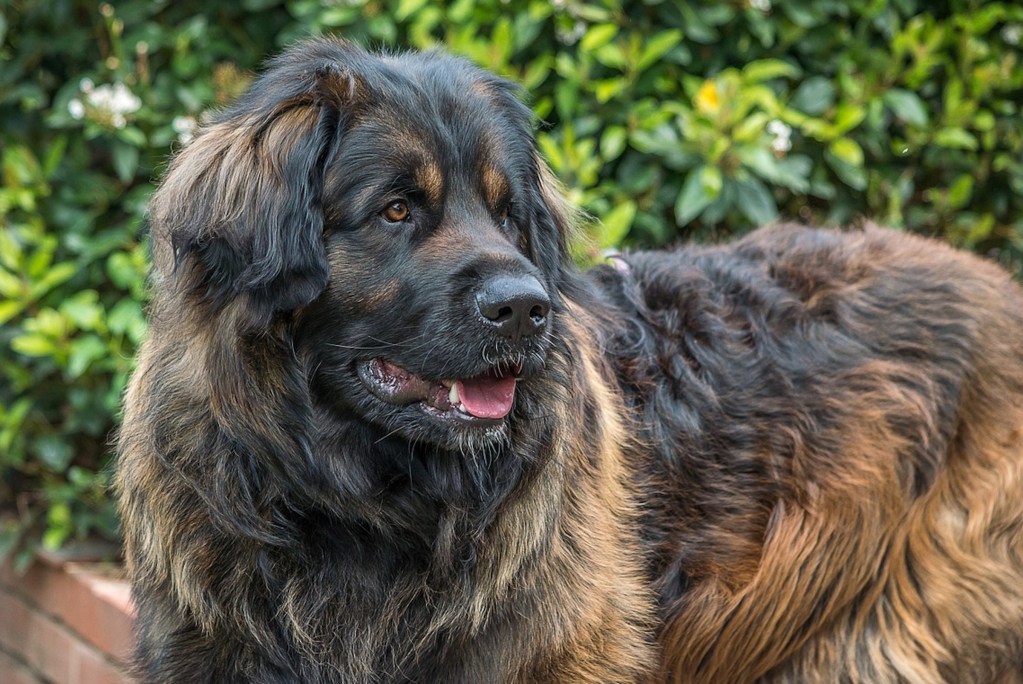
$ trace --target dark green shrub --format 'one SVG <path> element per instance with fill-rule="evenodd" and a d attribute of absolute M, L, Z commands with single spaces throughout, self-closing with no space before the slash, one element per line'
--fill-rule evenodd
<path fill-rule="evenodd" d="M 92 534 L 116 534 L 106 486 L 107 442 L 136 345 L 144 334 L 146 249 L 142 240 L 145 202 L 168 154 L 205 113 L 236 96 L 265 55 L 304 35 L 336 32 L 370 46 L 445 47 L 523 83 L 542 122 L 539 145 L 576 202 L 596 218 L 580 259 L 614 245 L 658 246 L 683 238 L 723 237 L 780 217 L 836 224 L 865 218 L 937 236 L 996 257 L 1017 271 L 1023 261 L 1023 134 L 1021 49 L 1023 8 L 1013 3 L 982 2 L 737 0 L 733 2 L 465 0 L 439 5 L 426 0 L 321 2 L 314 0 L 193 1 L 129 0 L 112 5 L 73 0 L 16 0 L 0 10 L 0 163 L 0 531 L 0 552 Z"/>
<path fill-rule="evenodd" d="M 147 198 L 169 152 L 201 112 L 236 95 L 253 67 L 273 48 L 276 29 L 289 18 L 282 7 L 255 15 L 229 2 L 183 3 L 136 1 L 114 7 L 83 2 L 17 2 L 0 15 L 3 51 L 0 61 L 0 143 L 4 186 L 0 191 L 0 523 L 0 556 L 19 545 L 25 560 L 39 541 L 55 547 L 70 538 L 97 534 L 113 538 L 117 530 L 107 485 L 108 441 L 135 349 L 145 330 L 143 314 L 148 253 L 140 237 Z"/>

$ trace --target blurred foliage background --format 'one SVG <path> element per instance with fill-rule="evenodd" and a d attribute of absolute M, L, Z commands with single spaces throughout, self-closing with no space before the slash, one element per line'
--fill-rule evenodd
<path fill-rule="evenodd" d="M 305 35 L 335 32 L 371 47 L 444 47 L 522 83 L 540 120 L 539 146 L 577 203 L 595 217 L 581 259 L 614 245 L 658 246 L 682 239 L 720 239 L 780 217 L 834 225 L 866 219 L 932 235 L 991 256 L 1019 273 L 1023 255 L 1023 7 L 1012 2 L 896 0 L 691 0 L 458 0 L 446 4 L 417 0 L 129 0 L 108 4 L 82 0 L 7 0 L 0 5 L 0 429 L 0 556 L 16 551 L 23 562 L 40 543 L 51 547 L 89 535 L 116 539 L 116 523 L 107 489 L 111 433 L 135 348 L 145 333 L 147 250 L 144 241 L 144 206 L 172 151 L 186 143 L 199 120 L 240 93 L 267 56 Z"/>

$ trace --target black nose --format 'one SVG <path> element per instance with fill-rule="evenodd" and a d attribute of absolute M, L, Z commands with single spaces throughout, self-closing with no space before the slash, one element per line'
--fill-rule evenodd
<path fill-rule="evenodd" d="M 541 284 L 535 277 L 527 275 L 499 275 L 486 280 L 481 288 L 476 294 L 476 300 L 479 312 L 484 319 L 495 327 L 498 332 L 507 337 L 517 340 L 521 338 L 538 334 L 544 330 L 550 309 L 550 299 Z"/>

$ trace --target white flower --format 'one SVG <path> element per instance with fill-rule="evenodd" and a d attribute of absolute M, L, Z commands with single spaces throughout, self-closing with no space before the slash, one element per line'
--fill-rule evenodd
<path fill-rule="evenodd" d="M 1004 26 L 1001 32 L 1001 36 L 1006 43 L 1014 46 L 1019 45 L 1023 36 L 1023 26 L 1016 24 L 1011 24 Z"/>
<path fill-rule="evenodd" d="M 141 100 L 123 83 L 95 85 L 91 79 L 83 78 L 79 86 L 83 97 L 71 99 L 68 106 L 69 112 L 74 119 L 86 118 L 99 123 L 117 128 L 122 128 L 127 125 L 130 115 L 139 110 L 142 105 Z"/>
<path fill-rule="evenodd" d="M 749 0 L 750 6 L 754 9 L 759 11 L 763 13 L 768 13 L 772 9 L 772 5 L 771 0 Z"/>
<path fill-rule="evenodd" d="M 81 120 L 85 115 L 85 107 L 81 100 L 77 98 L 74 98 L 68 102 L 68 111 L 72 118 L 76 120 Z"/>
<path fill-rule="evenodd" d="M 133 113 L 141 107 L 141 101 L 123 82 L 112 85 L 104 84 L 87 91 L 87 96 L 91 105 L 112 115 L 125 115 Z"/>
<path fill-rule="evenodd" d="M 778 120 L 773 120 L 768 123 L 766 128 L 768 133 L 772 136 L 771 147 L 776 154 L 783 155 L 792 148 L 791 139 L 792 128 Z"/>
<path fill-rule="evenodd" d="M 191 141 L 198 126 L 198 122 L 194 116 L 176 116 L 172 122 L 172 128 L 178 135 L 178 139 L 182 144 L 186 144 Z"/>
<path fill-rule="evenodd" d="M 578 19 L 570 30 L 564 30 L 560 28 L 556 29 L 556 37 L 563 45 L 572 45 L 579 41 L 586 32 L 586 24 Z"/>

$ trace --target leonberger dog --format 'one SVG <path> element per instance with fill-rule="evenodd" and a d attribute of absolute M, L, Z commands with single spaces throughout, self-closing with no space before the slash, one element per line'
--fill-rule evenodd
<path fill-rule="evenodd" d="M 511 83 L 443 52 L 378 54 L 329 38 L 298 44 L 273 61 L 244 96 L 178 152 L 150 203 L 154 269 L 151 326 L 126 397 L 117 479 L 127 556 L 137 607 L 137 668 L 148 682 L 414 682 L 967 683 L 1023 682 L 1023 292 L 999 267 L 931 240 L 869 226 L 842 232 L 777 224 L 728 244 L 629 254 L 581 273 L 565 255 L 576 218 L 534 145 L 532 115 Z"/>

